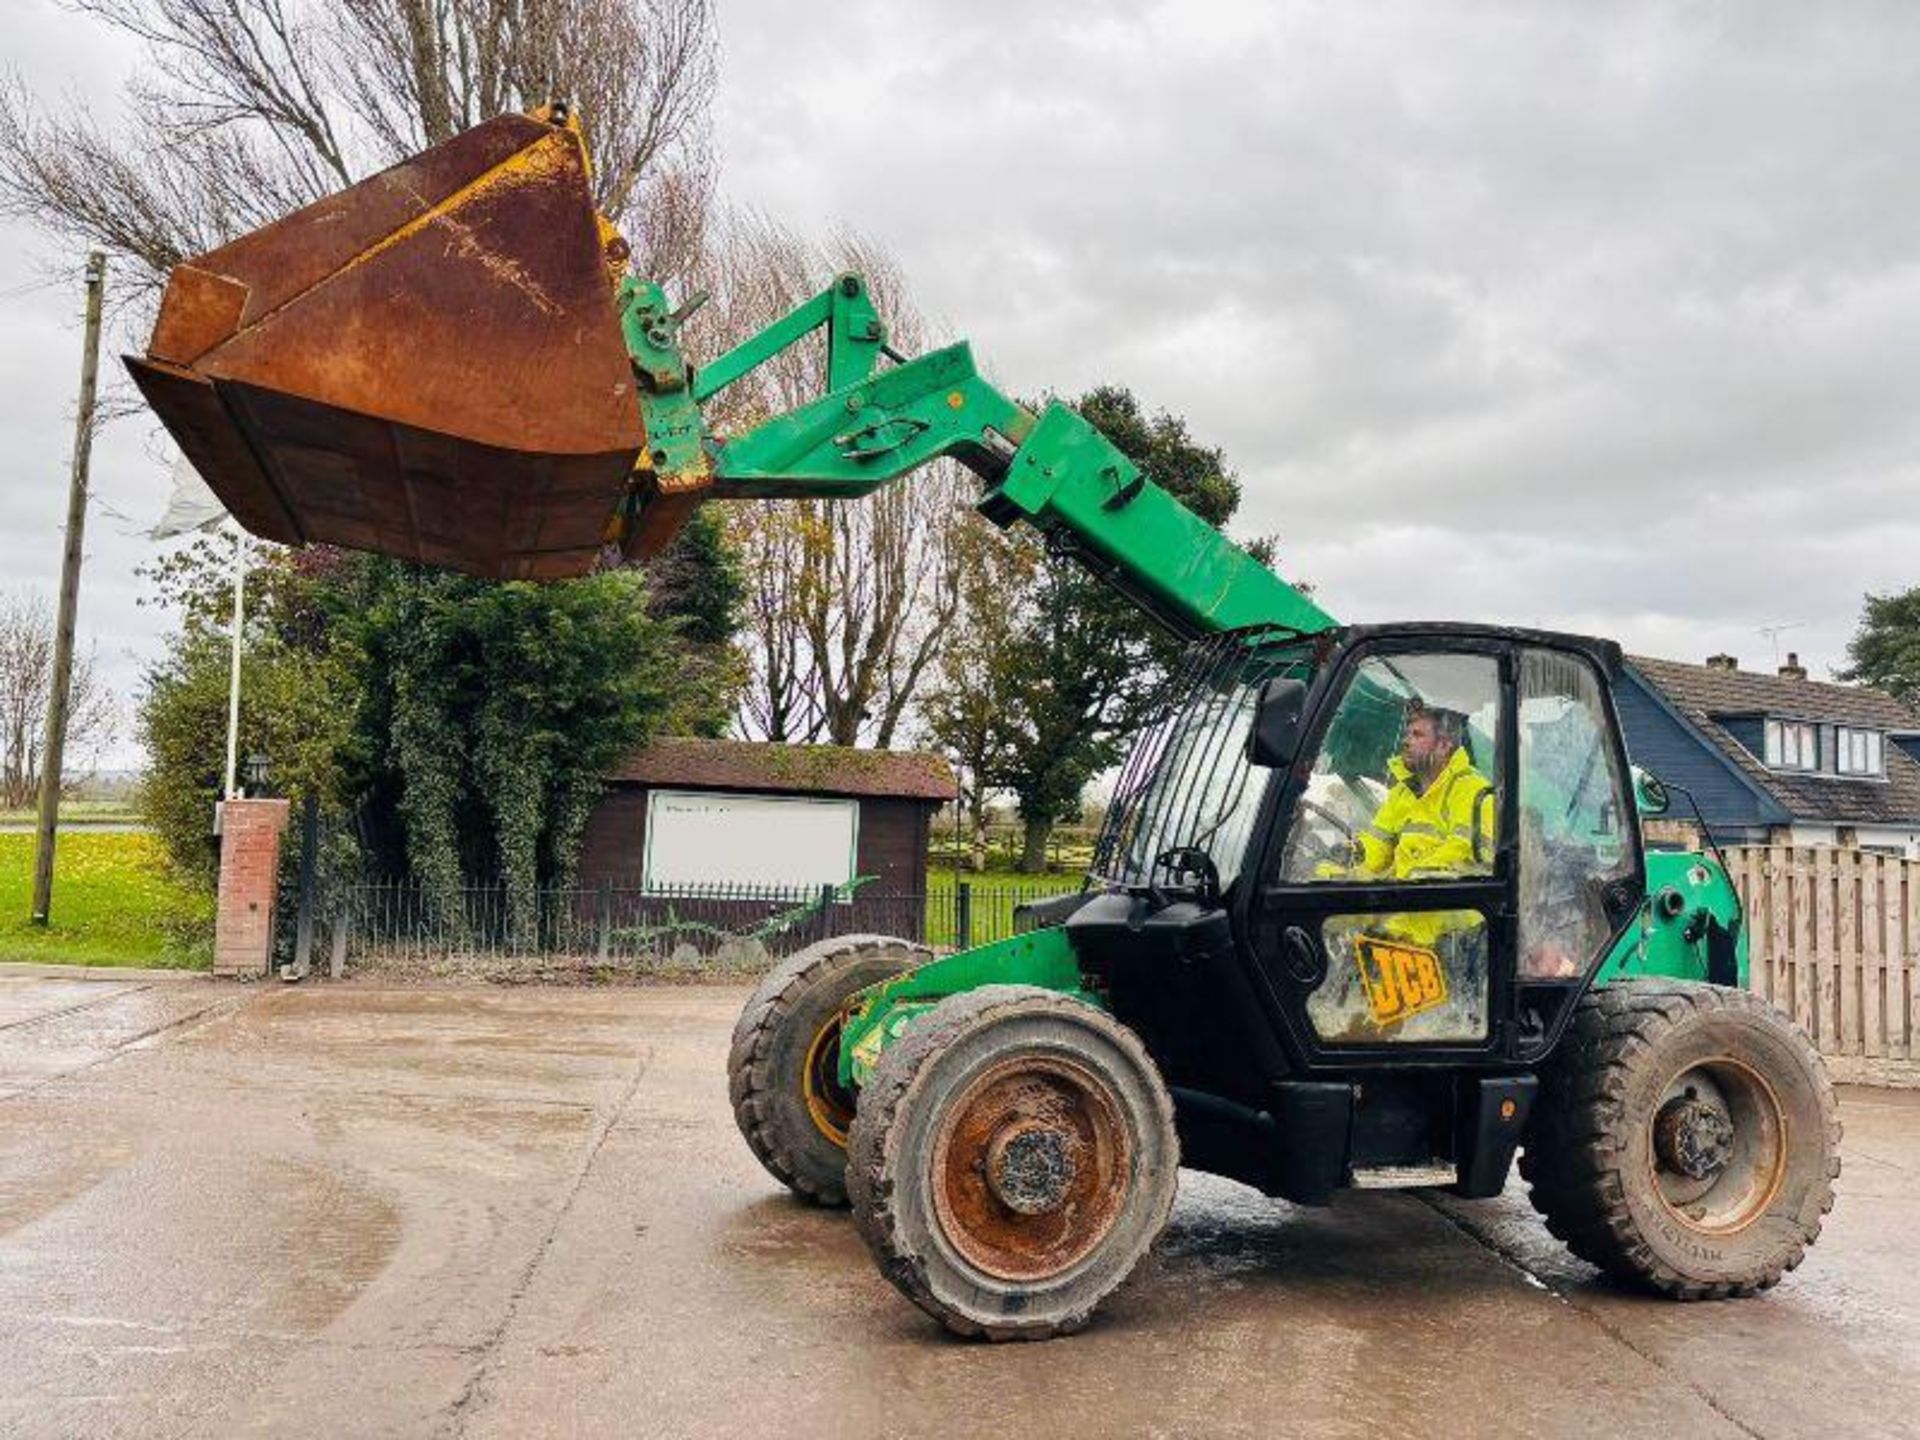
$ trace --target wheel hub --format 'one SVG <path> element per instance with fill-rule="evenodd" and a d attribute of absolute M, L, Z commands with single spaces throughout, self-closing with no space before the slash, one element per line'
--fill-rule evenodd
<path fill-rule="evenodd" d="M 1786 1117 L 1777 1095 L 1759 1071 L 1739 1058 L 1722 1054 L 1696 1062 L 1676 1074 L 1663 1090 L 1648 1129 L 1648 1156 L 1657 1193 L 1669 1216 L 1687 1229 L 1703 1235 L 1730 1235 L 1743 1230 L 1765 1213 L 1785 1175 L 1787 1149 Z"/>
<path fill-rule="evenodd" d="M 1009 1209 L 1024 1215 L 1040 1215 L 1059 1209 L 1073 1185 L 1077 1172 L 1074 1137 L 1065 1131 L 1038 1122 L 1023 1121 L 1004 1127 L 990 1143 L 986 1160 L 987 1182 L 996 1198 Z"/>
<path fill-rule="evenodd" d="M 1663 1165 L 1694 1180 L 1706 1180 L 1718 1176 L 1727 1166 L 1734 1150 L 1734 1127 L 1725 1110 L 1715 1103 L 1685 1094 L 1669 1101 L 1656 1116 L 1654 1135 L 1656 1150 Z"/>
<path fill-rule="evenodd" d="M 848 1131 L 855 1113 L 855 1097 L 839 1080 L 840 1041 L 843 1031 L 844 1016 L 836 1015 L 814 1035 L 805 1060 L 802 1075 L 802 1092 L 811 1119 L 821 1134 L 834 1144 L 844 1149 L 848 1141 Z"/>
<path fill-rule="evenodd" d="M 931 1166 L 932 1196 L 940 1237 L 969 1265 L 999 1280 L 1027 1283 L 1063 1273 L 1091 1253 L 1109 1233 L 1121 1212 L 1133 1171 L 1132 1142 L 1120 1104 L 1107 1078 L 1075 1057 L 1040 1054 L 1011 1056 L 985 1069 L 946 1103 L 937 1129 Z"/>

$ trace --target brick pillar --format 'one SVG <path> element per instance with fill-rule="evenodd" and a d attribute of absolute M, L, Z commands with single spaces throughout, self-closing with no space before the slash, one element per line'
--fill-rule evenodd
<path fill-rule="evenodd" d="M 239 799 L 223 802 L 221 824 L 222 840 L 213 970 L 215 975 L 252 978 L 266 975 L 270 964 L 281 836 L 288 822 L 289 802 L 285 799 Z"/>

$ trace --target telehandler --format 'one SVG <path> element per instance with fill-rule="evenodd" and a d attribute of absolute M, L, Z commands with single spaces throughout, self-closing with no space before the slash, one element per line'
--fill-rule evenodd
<path fill-rule="evenodd" d="M 1500 1193 L 1517 1151 L 1533 1204 L 1571 1251 L 1617 1277 L 1679 1299 L 1744 1295 L 1772 1286 L 1818 1236 L 1839 1169 L 1833 1089 L 1804 1034 L 1748 991 L 1738 896 L 1713 857 L 1645 851 L 1637 817 L 1666 807 L 1659 782 L 1630 769 L 1611 695 L 1622 657 L 1613 642 L 1534 630 L 1452 623 L 1343 625 L 1176 502 L 1069 408 L 1025 409 L 981 378 L 966 344 L 898 355 L 860 277 L 848 275 L 750 340 L 696 368 L 678 338 L 690 310 L 627 271 L 627 244 L 594 209 L 579 124 L 559 105 L 496 119 L 174 270 L 146 355 L 127 361 L 149 402 L 235 516 L 266 539 L 355 547 L 499 578 L 553 579 L 661 550 L 700 502 L 738 498 L 853 499 L 947 456 L 979 475 L 986 518 L 1032 526 L 1190 648 L 1120 777 L 1085 888 L 1026 934 L 940 958 L 901 938 L 843 935 L 797 953 L 769 973 L 740 1016 L 729 1062 L 730 1099 L 746 1142 L 772 1176 L 813 1202 L 851 1207 L 886 1278 L 952 1330 L 1002 1340 L 1076 1330 L 1147 1252 L 1168 1216 L 1183 1163 L 1313 1206 L 1346 1187 L 1437 1187 L 1468 1198 Z M 775 355 L 802 342 L 825 345 L 825 394 L 725 438 L 707 431 L 701 405 Z"/>

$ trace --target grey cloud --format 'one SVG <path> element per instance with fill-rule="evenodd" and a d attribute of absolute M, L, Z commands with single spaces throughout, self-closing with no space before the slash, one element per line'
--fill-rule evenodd
<path fill-rule="evenodd" d="M 1026 393 L 1118 378 L 1228 448 L 1246 482 L 1245 527 L 1280 532 L 1290 568 L 1316 582 L 1339 614 L 1465 614 L 1585 625 L 1644 648 L 1771 650 L 1754 626 L 1806 617 L 1790 639 L 1819 665 L 1837 663 L 1865 590 L 1920 582 L 1920 409 L 1913 402 L 1920 315 L 1920 10 L 1894 4 L 1138 7 L 1120 14 L 970 6 L 963 22 L 856 4 L 817 48 L 769 6 L 729 9 L 725 31 L 757 37 L 729 69 L 726 111 L 733 184 L 760 205 L 834 215 L 894 246 L 932 309 L 972 336 L 997 376 Z"/>

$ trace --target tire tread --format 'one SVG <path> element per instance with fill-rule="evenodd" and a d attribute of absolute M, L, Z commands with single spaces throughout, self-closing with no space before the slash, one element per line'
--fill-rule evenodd
<path fill-rule="evenodd" d="M 862 1095 L 859 1115 L 850 1138 L 848 1181 L 856 1225 L 884 1275 L 911 1300 L 956 1334 L 995 1341 L 1048 1339 L 1078 1331 L 1088 1323 L 1101 1298 L 1122 1283 L 1150 1247 L 1171 1210 L 1172 1187 L 1168 1187 L 1164 1205 L 1144 1231 L 1147 1238 L 1103 1295 L 1093 1296 L 1085 1306 L 1043 1324 L 1000 1326 L 983 1323 L 940 1300 L 922 1263 L 902 1242 L 891 1172 L 901 1162 L 899 1114 L 925 1064 L 979 1026 L 1007 1012 L 1054 1012 L 1094 1026 L 1147 1077 L 1157 1122 L 1177 1170 L 1178 1144 L 1171 1098 L 1143 1044 L 1130 1029 L 1080 1001 L 1054 991 L 1028 986 L 995 984 L 951 997 L 886 1051 Z"/>
<path fill-rule="evenodd" d="M 1539 1108 L 1518 1168 L 1549 1231 L 1576 1256 L 1616 1277 L 1683 1301 L 1747 1296 L 1771 1287 L 1803 1260 L 1834 1202 L 1833 1180 L 1839 1176 L 1841 1127 L 1825 1066 L 1804 1032 L 1758 996 L 1731 988 L 1679 981 L 1633 980 L 1617 982 L 1583 997 L 1556 1055 L 1543 1073 Z M 1740 1011 L 1759 1017 L 1798 1051 L 1803 1070 L 1812 1078 L 1825 1128 L 1826 1167 L 1817 1215 L 1800 1217 L 1798 1241 L 1741 1279 L 1702 1283 L 1668 1264 L 1643 1237 L 1628 1205 L 1626 1167 L 1628 1153 L 1626 1104 L 1628 1088 L 1639 1067 L 1658 1050 L 1662 1034 L 1692 1017 Z"/>
<path fill-rule="evenodd" d="M 812 1203 L 832 1207 L 847 1204 L 845 1189 L 824 1185 L 799 1169 L 770 1120 L 769 1099 L 780 1079 L 772 1073 L 768 1055 L 775 1032 L 803 994 L 836 973 L 891 949 L 906 948 L 917 955 L 914 965 L 932 957 L 929 948 L 915 943 L 878 934 L 856 934 L 829 938 L 799 950 L 769 971 L 743 1008 L 732 1033 L 728 1061 L 728 1095 L 739 1130 L 756 1159 L 776 1179 Z"/>

